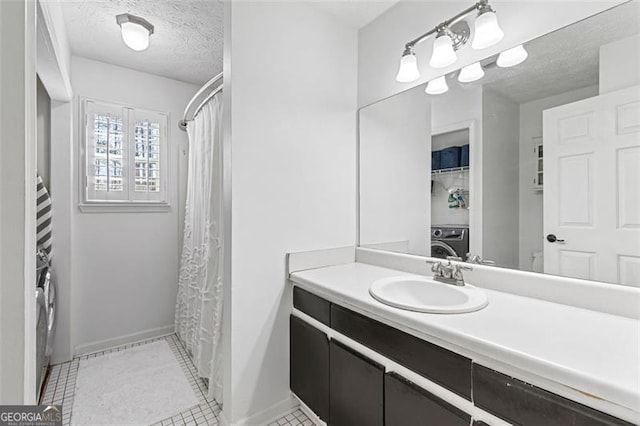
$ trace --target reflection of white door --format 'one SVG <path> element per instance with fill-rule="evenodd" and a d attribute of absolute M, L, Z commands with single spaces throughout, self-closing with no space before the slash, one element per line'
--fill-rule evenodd
<path fill-rule="evenodd" d="M 640 85 L 544 111 L 544 230 L 545 234 L 544 269 L 546 273 L 636 286 L 640 286 Z"/>

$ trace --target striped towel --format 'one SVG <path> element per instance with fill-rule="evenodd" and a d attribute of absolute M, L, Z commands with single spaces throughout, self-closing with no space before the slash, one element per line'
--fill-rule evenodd
<path fill-rule="evenodd" d="M 47 255 L 51 255 L 52 235 L 52 226 L 51 199 L 48 191 L 44 185 L 43 181 L 40 175 L 37 175 L 37 233 L 36 238 L 37 244 L 37 248 L 43 250 Z"/>

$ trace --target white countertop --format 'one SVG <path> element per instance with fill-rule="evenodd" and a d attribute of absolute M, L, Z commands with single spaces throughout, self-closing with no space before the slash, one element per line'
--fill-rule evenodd
<path fill-rule="evenodd" d="M 567 395 L 566 389 L 580 397 L 573 399 L 630 421 L 640 422 L 640 321 L 628 318 L 496 291 L 484 289 L 489 299 L 489 306 L 479 311 L 461 314 L 430 314 L 407 311 L 388 306 L 371 297 L 368 290 L 373 282 L 382 278 L 412 274 L 362 263 L 352 263 L 344 265 L 327 267 L 291 273 L 291 280 L 301 287 L 327 299 L 401 329 L 433 343 L 440 344 L 491 368 L 485 361 L 492 360 L 530 374 L 556 386 L 542 386 L 553 392 Z M 565 392 L 557 392 L 558 388 L 565 388 Z"/>

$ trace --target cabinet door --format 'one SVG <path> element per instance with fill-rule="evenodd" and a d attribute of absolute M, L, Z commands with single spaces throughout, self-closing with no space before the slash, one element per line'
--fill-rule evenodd
<path fill-rule="evenodd" d="M 470 422 L 470 415 L 453 406 L 404 378 L 392 373 L 385 375 L 385 426 L 440 426 L 444 425 L 451 426 L 468 426 Z"/>
<path fill-rule="evenodd" d="M 527 383 L 477 364 L 473 364 L 473 394 L 475 405 L 487 411 L 512 423 L 527 426 L 531 425 L 560 426 L 572 425 L 579 426 L 632 426 L 632 424 L 616 418 Z"/>
<path fill-rule="evenodd" d="M 330 345 L 330 426 L 382 426 L 384 422 L 384 367 L 332 339 Z"/>
<path fill-rule="evenodd" d="M 325 334 L 298 318 L 291 315 L 290 320 L 290 386 L 292 391 L 312 410 L 324 421 L 329 421 L 329 341 Z"/>

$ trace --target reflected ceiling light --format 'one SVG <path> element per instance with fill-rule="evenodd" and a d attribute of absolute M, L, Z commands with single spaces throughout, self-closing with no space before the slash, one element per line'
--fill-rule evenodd
<path fill-rule="evenodd" d="M 457 58 L 456 51 L 466 44 L 471 34 L 469 24 L 463 19 L 476 11 L 474 35 L 472 45 L 473 49 L 481 49 L 495 45 L 505 36 L 500 27 L 494 9 L 489 5 L 488 0 L 479 0 L 478 2 L 450 18 L 413 40 L 406 43 L 396 80 L 400 82 L 411 82 L 417 80 L 420 76 L 414 51 L 415 46 L 436 33 L 432 54 L 429 63 L 432 68 L 444 68 L 456 62 Z"/>
<path fill-rule="evenodd" d="M 117 23 L 121 28 L 122 37 L 125 44 L 134 51 L 142 51 L 148 48 L 150 35 L 154 33 L 154 26 L 143 18 L 129 14 L 121 14 L 116 16 Z"/>
<path fill-rule="evenodd" d="M 472 64 L 462 68 L 458 76 L 458 81 L 462 83 L 469 83 L 481 79 L 485 74 L 480 62 L 476 62 Z"/>
<path fill-rule="evenodd" d="M 420 76 L 420 74 L 417 65 L 417 60 L 413 48 L 409 48 L 407 47 L 403 53 L 401 61 L 400 66 L 396 79 L 399 82 L 411 82 L 417 80 Z"/>
<path fill-rule="evenodd" d="M 512 67 L 517 65 L 525 61 L 528 56 L 527 52 L 524 48 L 522 44 L 511 49 L 509 49 L 500 53 L 496 62 L 499 67 Z"/>
<path fill-rule="evenodd" d="M 453 64 L 457 61 L 457 56 L 455 52 L 452 38 L 447 33 L 445 28 L 439 31 L 438 35 L 435 40 L 433 46 L 433 52 L 429 64 L 432 68 L 443 68 Z"/>
<path fill-rule="evenodd" d="M 472 44 L 472 48 L 478 50 L 490 47 L 498 43 L 504 37 L 504 33 L 498 24 L 497 15 L 491 6 L 486 2 L 478 2 L 478 15 L 475 20 L 474 33 Z"/>
<path fill-rule="evenodd" d="M 437 95 L 442 94 L 448 91 L 448 87 L 445 76 L 442 76 L 430 81 L 429 81 L 425 90 L 425 93 L 432 95 Z"/>

